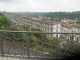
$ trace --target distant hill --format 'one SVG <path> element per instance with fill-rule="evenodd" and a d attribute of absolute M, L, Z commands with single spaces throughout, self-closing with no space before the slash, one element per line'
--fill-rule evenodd
<path fill-rule="evenodd" d="M 61 19 L 65 19 L 64 18 L 68 19 L 72 19 L 75 20 L 73 19 L 78 18 L 79 21 L 80 19 L 80 11 L 75 11 L 77 12 L 15 12 L 17 13 L 21 13 L 25 15 L 30 15 L 35 17 L 39 17 L 39 15 L 47 17 L 57 18 L 57 17 Z"/>
<path fill-rule="evenodd" d="M 73 19 L 78 18 L 80 21 L 80 12 L 54 12 L 56 13 L 50 12 L 52 13 L 48 13 L 44 14 L 44 16 L 49 17 L 57 18 L 57 17 L 61 19 L 65 18 L 68 19 Z"/>
<path fill-rule="evenodd" d="M 25 15 L 30 15 L 35 17 L 39 17 L 39 15 L 42 15 L 49 12 L 14 12 L 17 13 L 21 13 Z"/>

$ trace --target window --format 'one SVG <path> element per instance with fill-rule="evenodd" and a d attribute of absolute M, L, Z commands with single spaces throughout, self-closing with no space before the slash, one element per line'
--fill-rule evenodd
<path fill-rule="evenodd" d="M 49 28 L 48 31 L 49 33 Z"/>
<path fill-rule="evenodd" d="M 52 24 L 51 27 L 52 29 Z"/>
<path fill-rule="evenodd" d="M 44 27 L 43 30 L 44 32 Z"/>
<path fill-rule="evenodd" d="M 58 29 L 58 24 L 57 27 Z"/>
<path fill-rule="evenodd" d="M 49 29 L 49 24 L 48 27 Z"/>
<path fill-rule="evenodd" d="M 51 31 L 52 33 L 52 30 Z"/>
<path fill-rule="evenodd" d="M 55 31 L 58 32 L 58 30 Z"/>
<path fill-rule="evenodd" d="M 79 32 L 79 29 L 78 30 Z"/>
<path fill-rule="evenodd" d="M 46 32 L 46 27 L 45 30 Z"/>

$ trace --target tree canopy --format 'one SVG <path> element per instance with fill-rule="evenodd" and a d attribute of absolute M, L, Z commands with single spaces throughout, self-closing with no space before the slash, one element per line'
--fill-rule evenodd
<path fill-rule="evenodd" d="M 0 18 L 0 24 L 4 24 L 10 26 L 12 25 L 12 21 L 5 16 L 3 15 L 1 15 Z"/>
<path fill-rule="evenodd" d="M 75 22 L 78 24 L 80 24 L 80 21 L 79 20 Z"/>
<path fill-rule="evenodd" d="M 36 17 L 39 17 L 40 14 L 41 16 L 45 17 L 43 16 L 47 17 L 51 17 L 51 20 L 53 18 L 57 18 L 58 16 L 59 20 L 61 19 L 65 19 L 63 18 L 68 19 L 76 20 L 75 19 L 75 18 L 79 18 L 77 19 L 80 20 L 80 11 L 75 11 L 77 12 L 25 12 L 22 14 L 29 15 Z"/>
<path fill-rule="evenodd" d="M 0 16 L 4 14 L 0 13 Z"/>
<path fill-rule="evenodd" d="M 51 13 L 47 13 L 42 16 L 44 16 L 48 17 L 57 18 L 57 17 L 61 19 L 65 19 L 63 18 L 69 19 L 73 19 L 74 20 L 76 18 L 80 19 L 80 12 L 49 12 Z"/>
<path fill-rule="evenodd" d="M 43 30 L 32 28 L 31 27 L 31 31 L 41 31 Z"/>

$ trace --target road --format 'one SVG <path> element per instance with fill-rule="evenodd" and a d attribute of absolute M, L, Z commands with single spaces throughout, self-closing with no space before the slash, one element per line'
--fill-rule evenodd
<path fill-rule="evenodd" d="M 3 51 L 4 51 L 4 54 L 7 54 L 9 49 L 9 54 L 13 54 L 15 52 L 19 53 L 17 55 L 21 55 L 21 51 L 22 51 L 22 53 L 24 56 L 29 56 L 27 55 L 27 49 L 21 47 L 19 48 L 19 47 L 17 47 L 16 45 L 14 46 L 14 45 L 6 45 L 5 43 L 3 44 Z M 43 54 L 43 57 L 50 57 L 50 55 L 47 54 L 44 54 L 36 51 L 33 51 L 33 54 L 32 54 L 32 50 L 30 50 L 30 55 L 31 57 L 34 57 L 35 55 L 34 55 L 36 53 L 36 56 L 42 57 L 42 54 Z M 0 53 L 1 53 L 1 49 L 0 49 Z M 1 45 L 0 45 L 0 48 L 1 48 Z M 9 48 L 10 48 L 10 51 Z M 11 47 L 11 48 L 10 47 Z"/>

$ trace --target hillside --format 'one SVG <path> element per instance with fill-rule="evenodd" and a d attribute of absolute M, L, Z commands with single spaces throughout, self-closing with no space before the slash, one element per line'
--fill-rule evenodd
<path fill-rule="evenodd" d="M 57 18 L 57 17 L 61 19 L 65 19 L 64 18 L 68 19 L 72 19 L 75 20 L 73 19 L 78 18 L 79 21 L 80 19 L 80 11 L 75 11 L 77 12 L 15 12 L 17 13 L 21 13 L 25 15 L 30 15 L 35 17 L 39 17 L 39 15 L 44 16 L 42 17 L 46 16 L 45 17 Z"/>

